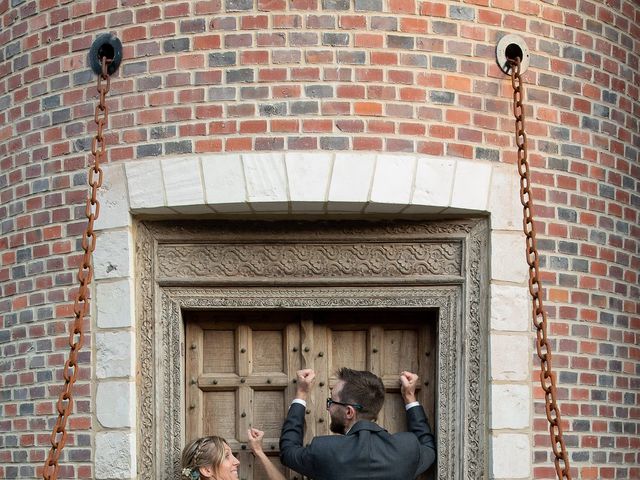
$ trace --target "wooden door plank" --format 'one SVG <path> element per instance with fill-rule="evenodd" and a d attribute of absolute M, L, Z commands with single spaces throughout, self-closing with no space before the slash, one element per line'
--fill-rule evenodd
<path fill-rule="evenodd" d="M 185 431 L 187 436 L 186 441 L 188 442 L 197 438 L 203 435 L 203 406 L 204 400 L 202 391 L 199 387 L 198 379 L 201 374 L 203 367 L 203 331 L 198 324 L 187 324 L 185 335 L 186 354 L 185 367 L 186 379 L 185 377 L 186 393 L 185 397 L 186 411 L 186 427 Z"/>
<path fill-rule="evenodd" d="M 383 347 L 384 331 L 382 327 L 376 326 L 369 327 L 367 351 L 369 360 L 368 361 L 368 370 L 380 377 L 383 373 L 383 368 L 384 352 Z M 377 422 L 381 425 L 385 425 L 384 411 L 384 407 L 378 415 Z"/>
<path fill-rule="evenodd" d="M 317 400 L 314 405 L 313 416 L 316 426 L 316 435 L 325 435 L 329 433 L 329 416 L 326 407 L 325 399 L 330 396 L 329 383 L 330 369 L 329 362 L 327 332 L 328 330 L 325 325 L 316 323 L 313 327 L 314 329 L 314 342 L 317 352 L 315 360 L 316 384 L 315 388 Z"/>
<path fill-rule="evenodd" d="M 314 326 L 312 317 L 309 312 L 302 313 L 302 319 L 300 323 L 300 335 L 302 351 L 301 352 L 301 364 L 303 369 L 315 369 L 314 340 Z M 307 444 L 316 436 L 317 427 L 317 421 L 314 415 L 309 415 L 315 411 L 318 400 L 316 388 L 313 388 L 307 400 L 306 419 L 306 425 L 304 437 L 304 443 Z"/>
<path fill-rule="evenodd" d="M 425 408 L 427 415 L 432 427 L 435 432 L 436 426 L 434 423 L 435 415 L 435 409 L 436 387 L 438 384 L 438 372 L 436 367 L 437 361 L 437 333 L 435 329 L 424 328 L 420 329 L 419 344 L 420 375 L 422 384 L 425 386 L 420 393 L 419 400 Z"/>

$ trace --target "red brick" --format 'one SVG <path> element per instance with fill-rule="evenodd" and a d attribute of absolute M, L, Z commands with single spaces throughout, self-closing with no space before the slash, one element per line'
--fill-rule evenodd
<path fill-rule="evenodd" d="M 259 15 L 257 16 L 243 16 L 241 19 L 241 29 L 246 30 L 262 30 L 267 29 L 269 17 L 266 15 Z"/>
<path fill-rule="evenodd" d="M 339 17 L 339 27 L 346 30 L 365 29 L 367 20 L 366 17 L 359 15 L 343 15 Z"/>
<path fill-rule="evenodd" d="M 218 121 L 209 123 L 209 134 L 230 134 L 237 133 L 237 127 L 235 121 Z"/>
<path fill-rule="evenodd" d="M 218 139 L 209 139 L 205 140 L 196 140 L 195 145 L 195 153 L 220 152 L 222 151 L 222 140 Z"/>
<path fill-rule="evenodd" d="M 240 57 L 240 64 L 244 65 L 263 64 L 268 64 L 269 55 L 268 51 L 247 51 L 245 52 L 241 52 Z"/>
<path fill-rule="evenodd" d="M 258 10 L 263 11 L 281 11 L 285 10 L 287 5 L 286 0 L 258 0 L 258 5 L 257 3 Z"/>
<path fill-rule="evenodd" d="M 364 48 L 382 48 L 384 45 L 384 36 L 379 34 L 369 33 L 355 33 L 354 36 L 354 46 Z"/>
<path fill-rule="evenodd" d="M 216 49 L 220 48 L 221 44 L 221 36 L 216 34 L 211 34 L 207 35 L 203 35 L 197 36 L 193 38 L 193 48 L 196 50 L 205 50 Z"/>
<path fill-rule="evenodd" d="M 428 1 L 423 1 L 420 5 L 420 15 L 424 16 L 439 17 L 447 17 L 447 5 L 443 3 L 439 3 Z"/>
<path fill-rule="evenodd" d="M 418 18 L 402 18 L 400 21 L 400 31 L 402 32 L 409 33 L 426 34 L 428 30 L 428 23 L 426 19 Z"/>
<path fill-rule="evenodd" d="M 263 133 L 267 131 L 267 122 L 264 120 L 252 120 L 248 121 L 244 121 L 240 122 L 240 130 L 239 128 L 240 133 Z"/>
<path fill-rule="evenodd" d="M 365 98 L 365 87 L 360 85 L 339 85 L 336 89 L 337 98 L 363 99 Z"/>
<path fill-rule="evenodd" d="M 380 116 L 382 113 L 382 104 L 375 102 L 355 102 L 354 105 L 354 114 L 358 115 L 373 116 Z"/>
<path fill-rule="evenodd" d="M 333 120 L 321 120 L 309 119 L 302 121 L 302 131 L 307 133 L 312 132 L 333 132 Z"/>
<path fill-rule="evenodd" d="M 295 133 L 299 131 L 299 121 L 295 119 L 275 119 L 270 121 L 270 125 L 271 131 L 279 133 Z"/>
<path fill-rule="evenodd" d="M 383 143 L 382 139 L 374 137 L 353 137 L 353 146 L 354 150 L 359 151 L 363 150 L 366 151 L 382 151 Z"/>
<path fill-rule="evenodd" d="M 398 54 L 395 52 L 371 52 L 371 65 L 398 65 Z"/>
<path fill-rule="evenodd" d="M 228 152 L 239 151 L 252 151 L 252 138 L 226 138 L 225 141 L 225 146 L 224 150 Z"/>

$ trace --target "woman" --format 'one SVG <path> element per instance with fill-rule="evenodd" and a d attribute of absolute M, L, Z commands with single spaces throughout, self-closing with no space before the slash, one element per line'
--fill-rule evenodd
<path fill-rule="evenodd" d="M 238 480 L 238 469 L 240 462 L 233 454 L 229 446 L 223 438 L 216 436 L 207 436 L 195 440 L 186 446 L 182 453 L 182 465 L 181 478 L 185 480 L 199 480 L 203 479 L 222 480 Z"/>
<path fill-rule="evenodd" d="M 218 480 L 237 480 L 240 462 L 233 454 L 229 446 L 223 438 L 216 436 L 206 436 L 193 441 L 184 448 L 182 455 L 182 463 L 181 480 L 201 480 L 205 479 Z M 248 430 L 249 445 L 256 457 L 263 467 L 269 480 L 285 480 L 285 478 L 269 460 L 262 448 L 263 431 L 252 428 Z"/>

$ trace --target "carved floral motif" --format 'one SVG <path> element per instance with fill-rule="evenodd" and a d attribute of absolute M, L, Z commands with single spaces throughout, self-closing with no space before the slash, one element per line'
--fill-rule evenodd
<path fill-rule="evenodd" d="M 405 243 L 309 244 L 227 244 L 205 245 L 160 245 L 158 253 L 158 273 L 161 277 L 174 279 L 193 278 L 227 279 L 235 277 L 254 278 L 296 278 L 395 277 L 441 275 L 461 275 L 461 245 L 457 243 Z"/>

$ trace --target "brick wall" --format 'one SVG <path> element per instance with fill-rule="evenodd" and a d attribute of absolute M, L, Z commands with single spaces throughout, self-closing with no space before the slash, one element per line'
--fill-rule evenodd
<path fill-rule="evenodd" d="M 640 66 L 640 6 L 634 1 L 533 0 L 483 0 L 427 2 L 411 0 L 270 0 L 180 1 L 129 0 L 75 1 L 53 0 L 0 0 L 0 388 L 0 478 L 33 478 L 45 458 L 68 345 L 66 332 L 79 257 L 78 237 L 84 227 L 84 196 L 96 98 L 94 76 L 86 65 L 86 53 L 97 33 L 114 32 L 124 43 L 124 63 L 112 83 L 107 141 L 110 162 L 222 152 L 303 150 L 400 152 L 513 163 L 515 159 L 510 83 L 495 63 L 495 45 L 503 32 L 523 35 L 531 52 L 531 66 L 525 75 L 527 124 L 538 217 L 539 239 L 560 395 L 575 478 L 640 478 L 640 364 L 638 299 L 640 182 Z M 87 336 L 76 394 L 77 402 L 61 477 L 92 478 L 91 334 Z M 553 478 L 542 394 L 535 388 L 534 478 Z"/>

